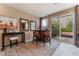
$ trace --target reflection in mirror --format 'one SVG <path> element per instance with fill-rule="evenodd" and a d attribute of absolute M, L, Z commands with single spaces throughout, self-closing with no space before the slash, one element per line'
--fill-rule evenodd
<path fill-rule="evenodd" d="M 36 30 L 36 21 L 30 21 L 30 30 Z"/>
<path fill-rule="evenodd" d="M 29 21 L 26 19 L 21 18 L 20 21 L 20 29 L 21 31 L 25 31 L 29 30 Z"/>
<path fill-rule="evenodd" d="M 48 28 L 48 23 L 46 19 L 43 19 L 42 22 L 42 30 L 47 30 Z"/>

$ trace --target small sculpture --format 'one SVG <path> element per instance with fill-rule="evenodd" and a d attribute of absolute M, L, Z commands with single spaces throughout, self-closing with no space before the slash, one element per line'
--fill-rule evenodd
<path fill-rule="evenodd" d="M 3 30 L 5 34 L 7 31 L 7 29 L 5 25 Z"/>

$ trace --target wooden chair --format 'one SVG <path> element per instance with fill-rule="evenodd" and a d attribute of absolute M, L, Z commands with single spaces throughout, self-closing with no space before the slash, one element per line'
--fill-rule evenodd
<path fill-rule="evenodd" d="M 50 34 L 50 32 L 46 30 L 44 31 L 40 30 L 42 31 L 33 31 L 33 43 L 36 42 L 37 42 L 38 45 L 38 42 L 43 42 L 45 46 L 45 42 L 50 42 L 50 46 L 51 45 Z"/>
<path fill-rule="evenodd" d="M 33 31 L 33 43 L 36 42 L 37 42 L 38 45 L 39 36 L 39 32 L 37 31 Z"/>
<path fill-rule="evenodd" d="M 49 31 L 44 31 L 43 34 L 43 38 L 44 44 L 45 46 L 45 42 L 49 42 L 51 46 L 51 44 L 50 33 Z"/>

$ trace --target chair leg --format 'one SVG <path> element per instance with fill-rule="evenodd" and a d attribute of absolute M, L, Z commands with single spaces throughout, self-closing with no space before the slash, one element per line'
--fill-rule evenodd
<path fill-rule="evenodd" d="M 49 38 L 50 46 L 51 44 L 51 39 Z"/>
<path fill-rule="evenodd" d="M 44 45 L 45 47 L 45 43 L 44 41 Z"/>
<path fill-rule="evenodd" d="M 51 42 L 50 40 L 50 44 L 51 46 Z"/>
<path fill-rule="evenodd" d="M 34 45 L 34 38 L 32 42 Z"/>
<path fill-rule="evenodd" d="M 33 36 L 33 39 L 32 44 L 34 44 L 35 40 Z"/>
<path fill-rule="evenodd" d="M 18 40 L 16 40 L 16 43 L 18 47 Z"/>
<path fill-rule="evenodd" d="M 37 40 L 37 46 L 39 42 Z"/>
<path fill-rule="evenodd" d="M 10 48 L 12 48 L 12 43 L 10 39 Z"/>

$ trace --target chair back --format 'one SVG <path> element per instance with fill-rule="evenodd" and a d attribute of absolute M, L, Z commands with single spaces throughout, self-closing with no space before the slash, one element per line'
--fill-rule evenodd
<path fill-rule="evenodd" d="M 33 31 L 33 36 L 36 36 L 40 33 L 38 31 Z"/>
<path fill-rule="evenodd" d="M 50 35 L 49 31 L 44 31 L 43 35 L 45 36 L 43 37 L 50 37 Z"/>

